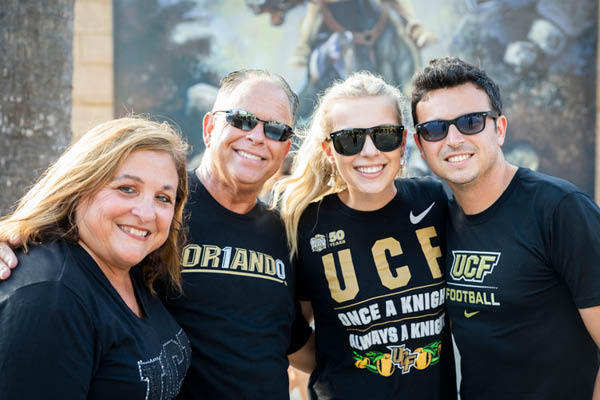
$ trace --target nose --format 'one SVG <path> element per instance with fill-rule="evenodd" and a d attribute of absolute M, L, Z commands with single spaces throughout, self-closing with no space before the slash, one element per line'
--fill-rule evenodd
<path fill-rule="evenodd" d="M 448 133 L 446 139 L 446 143 L 450 146 L 456 146 L 461 144 L 464 142 L 464 138 L 462 134 L 456 127 L 453 123 L 448 128 Z"/>
<path fill-rule="evenodd" d="M 370 136 L 368 134 L 365 139 L 365 142 L 361 151 L 360 154 L 365 157 L 377 155 L 379 151 L 375 146 Z"/>
<path fill-rule="evenodd" d="M 256 144 L 259 144 L 264 142 L 266 137 L 264 131 L 264 123 L 260 121 L 259 121 L 255 127 L 246 134 L 246 138 L 248 139 L 252 142 Z"/>
<path fill-rule="evenodd" d="M 132 209 L 132 214 L 139 218 L 143 222 L 148 222 L 153 221 L 156 217 L 156 212 L 155 207 L 154 200 L 153 196 L 143 196 Z"/>

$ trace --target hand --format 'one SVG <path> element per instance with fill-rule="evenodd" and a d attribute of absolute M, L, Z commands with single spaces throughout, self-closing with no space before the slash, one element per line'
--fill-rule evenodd
<path fill-rule="evenodd" d="M 11 269 L 14 269 L 17 265 L 17 260 L 16 256 L 11 247 L 17 247 L 21 244 L 19 240 L 12 240 L 8 242 L 0 242 L 0 280 L 5 280 L 9 278 L 11 274 Z"/>

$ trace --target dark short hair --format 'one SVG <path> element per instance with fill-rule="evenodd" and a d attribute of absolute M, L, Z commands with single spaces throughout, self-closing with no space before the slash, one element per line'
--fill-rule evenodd
<path fill-rule="evenodd" d="M 411 109 L 414 125 L 418 123 L 416 112 L 416 107 L 419 102 L 425 99 L 428 93 L 437 89 L 452 88 L 467 83 L 471 83 L 484 91 L 488 96 L 492 110 L 502 114 L 502 105 L 499 87 L 483 70 L 456 57 L 444 57 L 431 60 L 427 66 L 415 74 L 412 79 L 412 84 Z"/>
<path fill-rule="evenodd" d="M 294 119 L 298 107 L 299 101 L 297 96 L 291 88 L 287 81 L 280 75 L 261 69 L 243 69 L 231 72 L 221 79 L 220 83 L 219 94 L 228 94 L 232 92 L 243 82 L 254 79 L 269 81 L 278 84 L 288 97 L 292 119 Z"/>

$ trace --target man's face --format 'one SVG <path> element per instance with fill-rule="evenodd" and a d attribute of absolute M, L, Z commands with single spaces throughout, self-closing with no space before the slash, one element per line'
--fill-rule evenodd
<path fill-rule="evenodd" d="M 259 122 L 251 131 L 244 131 L 230 125 L 226 122 L 225 113 L 207 114 L 204 120 L 204 141 L 207 148 L 211 153 L 212 168 L 216 178 L 227 186 L 259 192 L 266 180 L 273 176 L 280 167 L 290 148 L 290 141 L 281 142 L 265 137 L 263 123 Z M 282 88 L 275 83 L 265 80 L 253 79 L 242 83 L 231 93 L 218 99 L 213 110 L 224 110 L 239 109 L 247 111 L 266 121 L 278 121 L 291 126 L 293 122 L 288 97 Z"/>
<path fill-rule="evenodd" d="M 501 147 L 504 141 L 507 123 L 505 116 L 499 116 L 496 121 L 490 117 L 486 117 L 485 129 L 479 133 L 471 135 L 465 135 L 459 132 L 455 125 L 451 125 L 445 138 L 436 142 L 429 142 L 415 134 L 415 141 L 421 151 L 421 155 L 435 174 L 446 180 L 452 189 L 464 188 L 485 180 L 501 162 Z M 470 82 L 453 88 L 432 90 L 416 107 L 416 112 L 419 123 L 437 120 L 452 120 L 462 115 L 474 112 L 490 111 L 491 107 L 487 94 Z"/>

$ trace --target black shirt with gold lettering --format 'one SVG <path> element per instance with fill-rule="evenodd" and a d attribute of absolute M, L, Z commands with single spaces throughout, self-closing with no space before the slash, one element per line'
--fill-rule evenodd
<path fill-rule="evenodd" d="M 597 347 L 585 327 L 577 309 L 600 305 L 600 243 L 598 232 L 600 228 L 600 210 L 588 196 L 566 181 L 520 168 L 506 190 L 494 204 L 480 214 L 466 216 L 456 202 L 451 202 L 448 226 L 447 281 L 447 306 L 453 325 L 453 333 L 461 355 L 462 371 L 461 398 L 466 400 L 477 399 L 538 399 L 590 400 L 598 367 Z"/>
<path fill-rule="evenodd" d="M 183 251 L 183 295 L 168 295 L 164 301 L 169 310 L 188 335 L 192 346 L 192 363 L 181 390 L 181 397 L 193 399 L 281 399 L 289 397 L 288 366 L 287 354 L 299 349 L 310 336 L 311 329 L 298 311 L 295 296 L 295 272 L 290 262 L 283 224 L 278 214 L 259 203 L 247 214 L 237 214 L 221 206 L 207 191 L 195 174 L 189 173 L 190 195 L 186 208 L 189 242 Z"/>
<path fill-rule="evenodd" d="M 444 303 L 445 295 L 443 269 L 447 200 L 441 184 L 429 178 L 396 180 L 397 196 L 390 202 L 377 211 L 357 211 L 346 206 L 337 195 L 329 195 L 321 201 L 310 205 L 301 218 L 299 229 L 299 252 L 298 261 L 299 297 L 312 303 L 314 313 L 317 351 L 317 368 L 311 376 L 310 385 L 313 395 L 320 399 L 378 398 L 436 399 L 456 398 L 456 386 L 454 378 L 454 363 Z"/>

